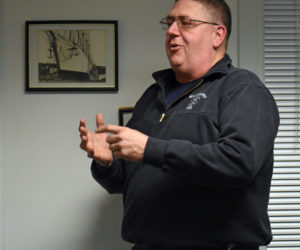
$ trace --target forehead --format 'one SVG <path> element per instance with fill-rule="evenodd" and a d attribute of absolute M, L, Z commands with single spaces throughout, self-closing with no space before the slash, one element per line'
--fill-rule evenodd
<path fill-rule="evenodd" d="M 207 16 L 206 13 L 207 12 L 204 7 L 200 2 L 192 0 L 180 0 L 175 3 L 174 7 L 170 10 L 168 15 L 171 16 L 189 16 L 194 18 L 197 17 L 205 17 Z"/>

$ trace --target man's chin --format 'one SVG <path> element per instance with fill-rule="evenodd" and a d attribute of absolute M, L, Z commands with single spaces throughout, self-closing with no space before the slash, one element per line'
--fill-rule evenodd
<path fill-rule="evenodd" d="M 182 63 L 176 62 L 174 62 L 170 61 L 170 64 L 173 70 L 175 71 L 179 70 L 182 66 Z"/>
<path fill-rule="evenodd" d="M 171 65 L 177 65 L 183 63 L 183 56 L 178 53 L 169 53 L 168 58 Z"/>

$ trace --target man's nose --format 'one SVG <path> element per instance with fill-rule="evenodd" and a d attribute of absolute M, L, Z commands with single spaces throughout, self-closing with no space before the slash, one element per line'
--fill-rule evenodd
<path fill-rule="evenodd" d="M 169 35 L 170 34 L 178 34 L 179 33 L 179 29 L 177 21 L 174 21 L 170 27 L 169 27 L 167 31 Z"/>

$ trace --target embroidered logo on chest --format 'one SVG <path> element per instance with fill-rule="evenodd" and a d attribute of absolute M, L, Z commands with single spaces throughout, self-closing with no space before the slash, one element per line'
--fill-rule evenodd
<path fill-rule="evenodd" d="M 204 93 L 195 93 L 197 94 L 192 94 L 188 97 L 191 99 L 189 103 L 186 108 L 188 110 L 192 110 L 195 105 L 202 99 L 206 99 L 207 97 L 208 96 Z"/>

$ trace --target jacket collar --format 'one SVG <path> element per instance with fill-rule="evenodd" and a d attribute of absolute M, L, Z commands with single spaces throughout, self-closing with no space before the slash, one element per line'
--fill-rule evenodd
<path fill-rule="evenodd" d="M 213 66 L 212 66 L 209 70 L 202 78 L 207 78 L 213 76 L 211 75 L 219 74 L 223 75 L 228 73 L 228 71 L 232 61 L 228 54 L 225 54 L 225 56 Z M 174 71 L 171 69 L 164 69 L 166 70 L 161 70 L 153 73 L 152 75 L 155 80 L 157 81 L 157 83 L 161 84 L 165 82 L 168 82 L 168 79 L 174 75 Z"/>

